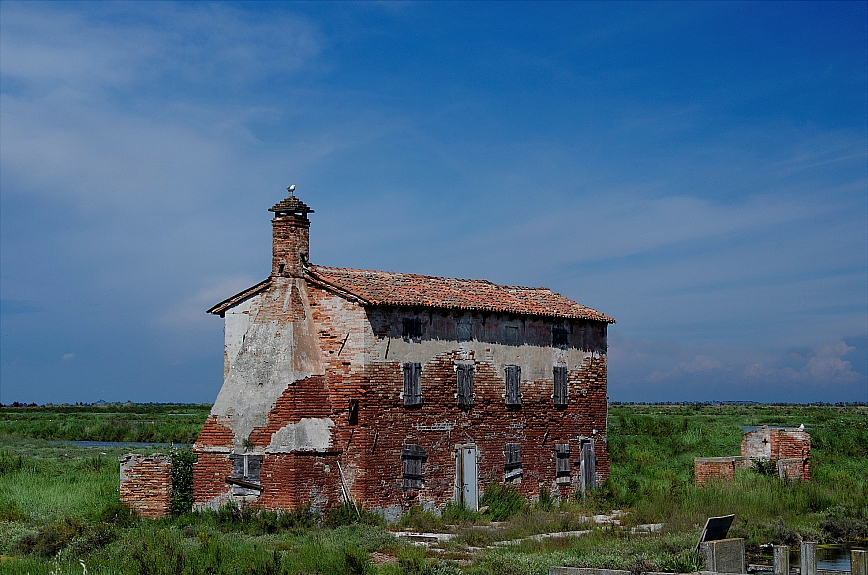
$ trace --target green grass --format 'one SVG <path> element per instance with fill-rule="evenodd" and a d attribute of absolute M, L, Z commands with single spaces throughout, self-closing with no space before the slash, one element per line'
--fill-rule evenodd
<path fill-rule="evenodd" d="M 697 568 L 692 549 L 706 516 L 737 513 L 732 535 L 746 537 L 750 550 L 762 543 L 795 543 L 800 537 L 826 541 L 868 537 L 868 410 L 864 407 L 740 406 L 614 406 L 610 408 L 608 436 L 613 476 L 587 500 L 554 500 L 544 497 L 531 505 L 508 489 L 488 487 L 483 502 L 490 510 L 482 515 L 451 504 L 439 515 L 415 507 L 401 519 L 400 526 L 425 530 L 452 530 L 457 536 L 436 554 L 392 538 L 376 517 L 362 510 L 362 523 L 351 508 L 340 508 L 323 517 L 302 509 L 290 514 L 226 508 L 208 513 L 188 513 L 161 520 L 142 520 L 127 512 L 118 502 L 118 457 L 129 448 L 92 449 L 48 440 L 105 440 L 124 429 L 121 440 L 192 441 L 208 414 L 208 406 L 115 406 L 0 409 L 0 573 L 81 573 L 83 561 L 89 574 L 128 573 L 359 573 L 453 575 L 462 571 L 483 575 L 546 573 L 549 565 L 593 566 L 645 571 L 656 569 L 686 571 Z M 812 483 L 789 483 L 750 471 L 740 472 L 734 481 L 696 489 L 692 477 L 693 457 L 738 455 L 744 425 L 805 423 L 813 441 Z M 522 539 L 534 533 L 592 529 L 586 537 L 529 541 L 507 547 L 492 547 L 495 541 Z M 625 528 L 589 526 L 587 515 L 614 509 L 626 510 Z M 628 527 L 642 523 L 665 523 L 663 534 L 631 535 Z M 373 550 L 398 557 L 396 564 L 374 567 L 368 557 Z M 473 562 L 460 568 L 451 559 Z"/>

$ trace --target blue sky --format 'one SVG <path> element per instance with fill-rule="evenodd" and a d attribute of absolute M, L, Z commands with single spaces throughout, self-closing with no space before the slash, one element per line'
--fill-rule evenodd
<path fill-rule="evenodd" d="M 858 3 L 644 3 L 16 3 L 0 1 L 0 402 L 151 401 L 214 401 L 222 380 L 222 322 L 203 310 L 266 276 L 270 268 L 270 208 L 294 182 L 299 197 L 312 206 L 311 257 L 313 263 L 493 280 L 498 283 L 546 286 L 619 320 L 610 330 L 609 396 L 619 401 L 867 401 L 868 387 L 868 3 Z"/>

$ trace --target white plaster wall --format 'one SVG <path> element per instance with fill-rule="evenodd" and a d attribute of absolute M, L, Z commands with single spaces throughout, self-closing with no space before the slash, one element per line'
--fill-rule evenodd
<path fill-rule="evenodd" d="M 243 344 L 250 323 L 255 317 L 259 309 L 261 300 L 262 292 L 245 299 L 225 311 L 224 316 L 224 379 L 228 373 Z"/>

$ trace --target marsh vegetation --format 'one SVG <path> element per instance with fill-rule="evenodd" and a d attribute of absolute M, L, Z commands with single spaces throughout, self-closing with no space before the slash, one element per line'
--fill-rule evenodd
<path fill-rule="evenodd" d="M 7 573 L 152 573 L 250 573 L 514 574 L 545 573 L 551 564 L 644 570 L 691 571 L 699 565 L 692 550 L 702 524 L 707 516 L 736 513 L 733 535 L 745 537 L 751 553 L 759 553 L 761 543 L 796 543 L 802 538 L 828 542 L 868 537 L 868 407 L 793 406 L 614 405 L 610 408 L 608 440 L 612 459 L 612 477 L 588 499 L 556 500 L 545 494 L 536 502 L 527 502 L 508 489 L 488 487 L 483 503 L 489 510 L 481 515 L 450 505 L 439 515 L 414 507 L 394 526 L 385 526 L 377 515 L 342 507 L 324 515 L 307 508 L 284 514 L 229 508 L 203 513 L 184 512 L 180 502 L 175 517 L 147 521 L 128 512 L 118 501 L 118 458 L 127 448 L 82 448 L 59 440 L 191 442 L 207 416 L 207 406 L 124 406 L 0 409 L 0 572 Z M 798 425 L 804 423 L 812 437 L 812 483 L 785 483 L 772 476 L 745 470 L 733 482 L 693 487 L 693 458 L 738 454 L 743 426 L 769 424 Z M 391 533 L 401 529 L 450 532 L 452 538 L 429 548 L 416 546 Z M 580 537 L 529 540 L 534 534 L 578 530 L 589 532 Z M 620 524 L 588 522 L 588 517 L 621 509 Z M 664 523 L 661 533 L 634 534 L 633 527 L 647 523 Z"/>

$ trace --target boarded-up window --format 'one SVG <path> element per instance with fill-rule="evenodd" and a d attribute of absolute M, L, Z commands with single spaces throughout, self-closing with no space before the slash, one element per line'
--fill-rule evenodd
<path fill-rule="evenodd" d="M 506 445 L 504 453 L 505 457 L 505 468 L 504 481 L 508 481 L 516 478 L 522 475 L 521 448 L 520 444 L 516 443 L 510 443 Z"/>
<path fill-rule="evenodd" d="M 402 318 L 402 337 L 412 339 L 421 338 L 422 334 L 422 321 L 418 318 Z"/>
<path fill-rule="evenodd" d="M 553 371 L 554 386 L 553 401 L 556 406 L 565 406 L 568 402 L 568 370 L 566 366 L 554 366 Z"/>
<path fill-rule="evenodd" d="M 401 455 L 403 462 L 403 488 L 406 490 L 414 490 L 421 489 L 423 484 L 422 475 L 422 466 L 423 462 L 427 457 L 427 452 L 415 444 L 406 444 L 402 450 Z"/>
<path fill-rule="evenodd" d="M 520 389 L 521 373 L 521 368 L 517 365 L 505 365 L 506 391 L 505 397 L 507 405 L 521 405 L 521 393 Z"/>
<path fill-rule="evenodd" d="M 466 364 L 459 364 L 456 366 L 457 372 L 457 394 L 458 406 L 461 408 L 466 408 L 473 405 L 474 391 L 474 373 L 475 369 L 474 365 Z"/>
<path fill-rule="evenodd" d="M 421 383 L 421 364 L 416 362 L 407 362 L 403 364 L 403 374 L 404 382 L 403 397 L 405 406 L 417 406 L 422 404 Z"/>
<path fill-rule="evenodd" d="M 568 345 L 569 341 L 569 333 L 568 329 L 561 327 L 552 327 L 552 345 L 555 347 L 564 347 Z"/>
<path fill-rule="evenodd" d="M 570 474 L 570 448 L 569 444 L 555 444 L 556 458 L 556 477 L 560 478 L 564 477 L 569 478 Z"/>
<path fill-rule="evenodd" d="M 239 455 L 234 454 L 229 456 L 233 465 L 232 478 L 251 484 L 260 485 L 260 472 L 262 460 L 262 455 L 251 455 L 247 454 Z M 258 495 L 261 490 L 246 487 L 238 484 L 233 484 L 233 495 Z"/>

